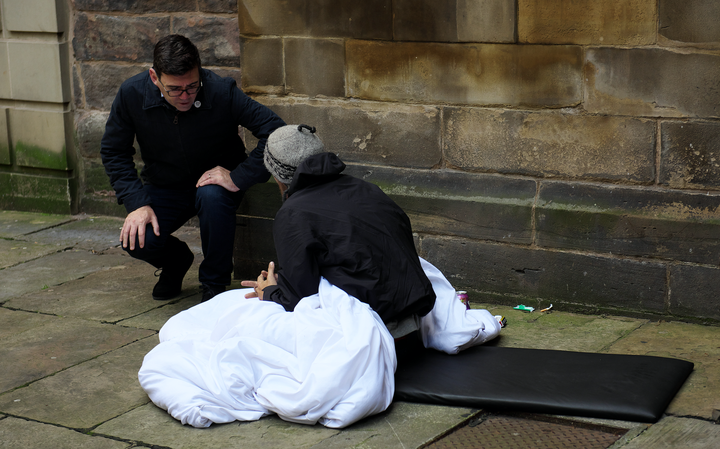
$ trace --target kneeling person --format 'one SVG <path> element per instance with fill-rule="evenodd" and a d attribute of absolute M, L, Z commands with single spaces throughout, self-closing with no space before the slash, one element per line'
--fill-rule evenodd
<path fill-rule="evenodd" d="M 333 153 L 325 152 L 324 145 L 315 133 L 315 129 L 304 125 L 287 125 L 273 132 L 268 139 L 264 157 L 265 166 L 279 185 L 283 203 L 275 218 L 273 233 L 280 269 L 276 274 L 273 262 L 255 281 L 243 281 L 242 285 L 252 287 L 259 298 L 276 302 L 291 312 L 301 299 L 317 293 L 321 276 L 350 295 L 367 304 L 387 323 L 423 316 L 432 310 L 436 297 L 430 281 L 424 272 L 414 245 L 410 221 L 402 209 L 375 185 L 343 173 L 346 165 Z"/>

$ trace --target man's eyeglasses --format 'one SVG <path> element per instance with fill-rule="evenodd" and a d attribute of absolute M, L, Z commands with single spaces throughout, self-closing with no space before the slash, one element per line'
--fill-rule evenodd
<path fill-rule="evenodd" d="M 193 95 L 197 93 L 202 86 L 202 82 L 198 80 L 199 85 L 194 86 L 190 86 L 184 89 L 179 88 L 175 88 L 167 89 L 160 79 L 158 77 L 158 80 L 165 90 L 169 97 L 177 97 L 181 96 L 184 91 L 189 95 Z"/>

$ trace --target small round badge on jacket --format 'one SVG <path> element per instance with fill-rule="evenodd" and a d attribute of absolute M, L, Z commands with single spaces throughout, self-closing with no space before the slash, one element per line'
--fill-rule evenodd
<path fill-rule="evenodd" d="M 198 108 L 201 106 L 201 102 L 199 101 L 195 101 L 194 104 L 195 107 Z"/>

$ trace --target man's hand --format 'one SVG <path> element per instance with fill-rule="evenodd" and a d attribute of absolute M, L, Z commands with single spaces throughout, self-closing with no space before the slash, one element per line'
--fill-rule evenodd
<path fill-rule="evenodd" d="M 160 231 L 158 220 L 152 208 L 148 205 L 139 208 L 129 214 L 126 218 L 121 231 L 120 238 L 123 248 L 127 248 L 129 241 L 130 250 L 134 250 L 136 237 L 137 237 L 140 248 L 144 248 L 146 227 L 148 223 L 152 224 L 154 234 L 159 237 Z"/>
<path fill-rule="evenodd" d="M 274 262 L 270 262 L 267 271 L 262 271 L 261 274 L 256 281 L 242 281 L 240 285 L 254 288 L 255 292 L 246 294 L 245 297 L 250 298 L 256 297 L 262 300 L 263 298 L 263 289 L 268 286 L 277 284 L 278 275 L 274 273 Z"/>
<path fill-rule="evenodd" d="M 230 176 L 230 171 L 220 166 L 214 168 L 205 172 L 200 178 L 196 184 L 196 188 L 207 185 L 212 184 L 220 185 L 230 192 L 236 192 L 240 189 L 235 185 Z"/>

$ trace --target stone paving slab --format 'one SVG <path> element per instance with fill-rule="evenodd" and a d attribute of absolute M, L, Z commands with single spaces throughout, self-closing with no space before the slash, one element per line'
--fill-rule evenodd
<path fill-rule="evenodd" d="M 440 437 L 450 429 L 457 427 L 474 416 L 479 410 L 463 407 L 455 407 L 399 402 L 394 402 L 386 412 L 369 418 L 343 430 L 340 434 L 315 446 L 319 449 L 331 449 L 354 448 L 360 449 L 407 448 L 420 448 Z"/>
<path fill-rule="evenodd" d="M 21 326 L 13 325 L 16 333 L 10 333 L 6 330 L 2 330 L 3 336 L 0 341 L 0 393 L 21 386 L 123 346 L 154 334 L 152 331 L 102 324 L 74 318 L 66 318 L 44 315 L 39 315 L 21 311 L 13 311 L 2 308 L 0 312 L 0 323 L 17 321 Z"/>
<path fill-rule="evenodd" d="M 255 422 L 214 425 L 207 429 L 195 429 L 182 425 L 152 403 L 138 384 L 137 373 L 144 357 L 157 343 L 156 333 L 169 317 L 200 302 L 196 267 L 202 259 L 198 228 L 187 226 L 175 232 L 196 254 L 195 264 L 184 281 L 185 296 L 169 302 L 152 301 L 149 294 L 156 280 L 153 267 L 131 259 L 115 242 L 122 220 L 109 217 L 65 216 L 9 212 L 1 212 L 0 223 L 0 380 L 14 379 L 9 390 L 0 389 L 0 447 L 100 448 L 149 447 L 156 445 L 163 448 L 212 447 L 420 448 L 471 417 L 475 410 L 395 402 L 388 411 L 341 430 L 287 423 L 273 416 Z M 697 368 L 668 409 L 669 416 L 651 426 L 628 423 L 613 426 L 630 430 L 613 448 L 661 447 L 703 448 L 717 446 L 717 426 L 709 422 L 712 410 L 720 407 L 719 328 L 678 323 L 656 323 L 628 318 L 570 314 L 557 309 L 551 313 L 524 313 L 505 306 L 484 305 L 494 313 L 507 316 L 509 323 L 501 338 L 491 343 L 502 346 L 673 356 L 694 362 Z M 8 365 L 16 365 L 18 371 L 8 377 Z M 65 245 L 73 246 L 73 251 L 55 252 Z M 19 350 L 17 360 L 5 352 Z"/>
<path fill-rule="evenodd" d="M 173 300 L 165 303 L 158 307 L 141 314 L 119 321 L 117 324 L 124 326 L 159 331 L 169 318 L 200 303 L 202 294 L 199 289 L 195 289 L 196 293 L 190 295 L 178 300 Z M 193 289 L 186 289 L 183 291 L 192 293 Z"/>
<path fill-rule="evenodd" d="M 115 266 L 122 265 L 126 260 L 120 256 L 94 254 L 81 250 L 68 250 L 14 266 L 0 271 L 0 304 L 11 298 L 31 292 L 35 292 L 64 283 L 71 280 L 78 279 L 97 271 Z"/>
<path fill-rule="evenodd" d="M 118 324 L 125 326 L 159 331 L 169 318 L 200 303 L 202 295 L 201 290 L 197 289 L 197 293 L 193 294 L 193 287 L 187 287 L 183 290 L 191 295 L 178 300 L 169 301 L 161 306 L 136 316 L 118 322 Z M 243 288 L 240 284 L 241 281 L 233 280 L 228 290 L 232 289 Z"/>
<path fill-rule="evenodd" d="M 0 308 L 0 341 L 10 337 L 47 324 L 54 317 L 49 317 L 45 315 L 35 313 L 19 312 L 14 311 L 4 308 Z"/>
<path fill-rule="evenodd" d="M 130 443 L 119 441 L 97 436 L 86 435 L 75 431 L 59 427 L 15 418 L 9 417 L 4 419 L 0 418 L 0 448 L 7 449 L 28 449 L 32 448 L 63 449 L 122 449 L 130 447 Z"/>
<path fill-rule="evenodd" d="M 147 263 L 133 259 L 123 252 L 120 256 L 122 263 L 90 274 L 81 279 L 69 281 L 61 285 L 39 291 L 9 300 L 5 305 L 12 308 L 64 316 L 70 316 L 112 323 L 135 316 L 165 305 L 165 301 L 157 301 L 152 298 L 152 290 L 158 278 L 153 275 L 155 269 Z M 191 296 L 198 292 L 197 263 L 186 275 L 181 297 Z"/>
<path fill-rule="evenodd" d="M 650 449 L 716 449 L 720 447 L 720 425 L 701 420 L 677 417 L 666 417 L 643 432 L 628 441 L 623 441 L 623 445 L 613 445 L 611 449 Z"/>
<path fill-rule="evenodd" d="M 570 313 L 546 312 L 524 312 L 516 310 L 508 306 L 498 306 L 485 304 L 473 305 L 473 307 L 485 308 L 495 315 L 502 315 L 506 317 L 508 324 L 501 332 L 501 336 L 492 344 L 503 347 L 509 347 L 562 350 L 584 352 L 598 352 L 640 327 L 646 321 L 629 318 L 617 317 L 603 317 Z"/>
<path fill-rule="evenodd" d="M 0 238 L 13 238 L 65 223 L 75 220 L 72 216 L 13 211 L 0 211 Z"/>
<path fill-rule="evenodd" d="M 316 448 L 320 449 L 349 448 L 377 449 L 386 448 L 417 448 L 434 439 L 449 429 L 472 417 L 472 409 L 404 403 L 393 403 L 386 412 L 368 418 L 342 430 L 326 428 L 320 425 L 311 426 L 286 422 L 274 416 L 251 422 L 237 422 L 219 425 L 215 424 L 204 430 L 182 425 L 163 410 L 151 404 L 133 410 L 94 429 L 93 434 L 110 436 L 124 440 L 141 442 L 147 445 L 158 445 L 175 449 L 189 449 L 215 447 L 241 447 L 245 449 L 255 449 Z"/>
<path fill-rule="evenodd" d="M 53 245 L 62 249 L 70 247 L 99 252 L 120 245 L 119 236 L 124 220 L 120 218 L 110 217 L 84 217 L 47 229 L 27 235 L 17 236 L 16 240 L 25 240 Z"/>
<path fill-rule="evenodd" d="M 652 322 L 646 324 L 610 347 L 608 352 L 614 353 L 647 355 L 678 358 L 695 363 L 694 370 L 668 408 L 667 413 L 683 416 L 696 416 L 711 420 L 713 411 L 720 408 L 720 328 L 686 323 L 670 322 Z"/>
<path fill-rule="evenodd" d="M 50 244 L 13 240 L 6 240 L 0 239 L 0 269 L 11 267 L 43 256 L 57 252 L 62 249 Z"/>
<path fill-rule="evenodd" d="M 76 429 L 89 429 L 147 403 L 149 399 L 140 386 L 137 377 L 143 358 L 158 342 L 157 336 L 151 336 L 105 354 L 13 391 L 0 395 L 0 412 L 15 416 Z"/>

